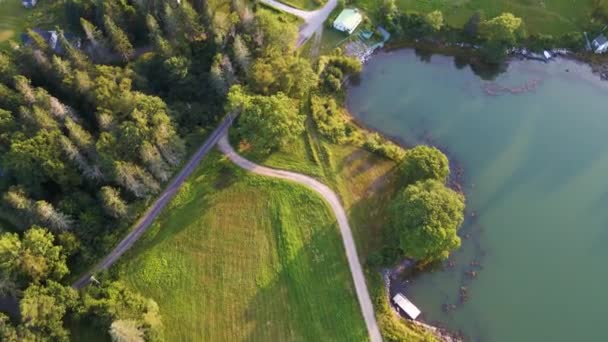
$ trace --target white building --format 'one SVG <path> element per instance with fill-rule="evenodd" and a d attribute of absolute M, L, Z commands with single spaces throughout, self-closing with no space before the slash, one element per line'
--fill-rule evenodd
<path fill-rule="evenodd" d="M 362 21 L 364 19 L 358 9 L 344 9 L 340 14 L 335 20 L 333 24 L 333 27 L 338 30 L 344 32 L 346 32 L 351 35 Z"/>
<path fill-rule="evenodd" d="M 403 295 L 401 293 L 397 293 L 393 298 L 393 302 L 406 314 L 413 320 L 415 320 L 421 313 L 421 311 L 411 302 Z"/>
<path fill-rule="evenodd" d="M 32 8 L 36 6 L 37 2 L 37 0 L 22 0 L 22 3 L 24 7 L 28 8 Z"/>
<path fill-rule="evenodd" d="M 600 54 L 605 53 L 608 49 L 608 39 L 602 34 L 601 34 L 593 40 L 591 44 L 596 54 Z"/>

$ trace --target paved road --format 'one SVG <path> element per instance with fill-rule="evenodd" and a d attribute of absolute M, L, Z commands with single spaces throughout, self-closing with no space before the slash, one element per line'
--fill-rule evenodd
<path fill-rule="evenodd" d="M 369 294 L 351 231 L 346 214 L 336 194 L 327 186 L 310 177 L 301 174 L 280 170 L 272 169 L 258 165 L 238 155 L 230 145 L 226 133 L 218 142 L 219 149 L 234 163 L 242 168 L 257 174 L 289 180 L 303 185 L 313 190 L 323 197 L 328 203 L 333 211 L 338 223 L 346 252 L 347 258 L 353 279 L 357 295 L 368 331 L 371 342 L 380 342 L 382 339 L 375 316 L 373 306 Z"/>
<path fill-rule="evenodd" d="M 95 272 L 109 268 L 113 264 L 143 235 L 162 211 L 165 206 L 169 203 L 185 180 L 189 177 L 196 168 L 200 162 L 208 153 L 221 137 L 225 135 L 232 122 L 232 116 L 228 115 L 212 133 L 211 135 L 196 152 L 188 162 L 160 195 L 149 209 L 139 220 L 132 231 L 96 266 L 71 285 L 77 289 L 84 287 L 91 281 L 91 277 Z"/>
<path fill-rule="evenodd" d="M 306 11 L 294 8 L 275 0 L 262 0 L 260 1 L 267 5 L 296 16 L 304 20 L 305 24 L 300 27 L 299 37 L 296 46 L 299 47 L 317 32 L 321 29 L 323 24 L 338 4 L 338 0 L 330 0 L 320 9 L 312 11 Z"/>

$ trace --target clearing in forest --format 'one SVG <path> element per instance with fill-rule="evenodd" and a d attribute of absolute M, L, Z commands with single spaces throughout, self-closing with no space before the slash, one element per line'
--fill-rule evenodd
<path fill-rule="evenodd" d="M 280 341 L 299 340 L 324 341 L 363 341 L 367 334 L 355 294 L 340 235 L 334 218 L 324 202 L 313 192 L 295 184 L 252 175 L 238 169 L 216 154 L 208 157 L 200 168 L 190 178 L 168 208 L 117 268 L 121 279 L 143 294 L 157 301 L 161 309 L 167 340 L 225 341 L 252 340 Z"/>

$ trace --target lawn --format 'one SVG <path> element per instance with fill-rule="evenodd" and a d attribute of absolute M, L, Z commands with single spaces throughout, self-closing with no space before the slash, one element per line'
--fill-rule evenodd
<path fill-rule="evenodd" d="M 27 9 L 22 6 L 21 0 L 0 0 L 0 47 L 5 45 L 8 40 L 19 41 L 19 34 L 25 32 L 27 28 L 38 27 L 48 29 L 52 29 L 57 25 L 61 26 L 64 21 L 63 1 L 53 1 L 41 0 L 35 8 L 31 9 Z"/>
<path fill-rule="evenodd" d="M 0 44 L 16 36 L 19 32 L 23 32 L 26 25 L 29 14 L 28 10 L 23 7 L 20 0 L 0 0 Z"/>
<path fill-rule="evenodd" d="M 396 0 L 399 7 L 404 10 L 410 10 L 424 12 L 428 12 L 441 9 L 448 24 L 455 27 L 462 27 L 476 10 L 483 10 L 487 17 L 492 17 L 505 12 L 510 12 L 524 19 L 529 33 L 539 33 L 556 35 L 576 30 L 582 30 L 589 25 L 593 8 L 594 0 L 462 0 L 449 1 L 444 0 Z M 379 0 L 355 0 L 357 5 L 371 12 L 378 8 Z"/>
<path fill-rule="evenodd" d="M 260 156 L 245 150 L 241 150 L 242 154 L 267 166 L 300 172 L 314 177 L 330 186 L 340 197 L 347 213 L 357 247 L 357 251 L 366 271 L 367 282 L 374 305 L 377 319 L 382 333 L 387 340 L 399 335 L 401 341 L 415 342 L 436 341 L 428 332 L 395 316 L 390 308 L 379 271 L 365 267 L 365 262 L 371 253 L 380 249 L 385 243 L 385 231 L 387 227 L 387 206 L 398 186 L 396 163 L 354 146 L 333 144 L 318 136 L 314 127 L 309 122 L 307 132 L 283 149 L 275 152 L 268 156 Z"/>
<path fill-rule="evenodd" d="M 298 185 L 248 174 L 232 165 L 216 153 L 206 159 L 150 230 L 116 268 L 120 278 L 135 289 L 157 301 L 160 307 L 168 341 L 236 341 L 243 340 L 276 341 L 364 341 L 367 335 L 354 291 L 339 232 L 333 217 L 323 201 L 312 192 Z"/>
<path fill-rule="evenodd" d="M 326 0 L 277 0 L 285 4 L 295 8 L 306 10 L 314 10 L 321 7 L 322 6 L 326 3 Z"/>

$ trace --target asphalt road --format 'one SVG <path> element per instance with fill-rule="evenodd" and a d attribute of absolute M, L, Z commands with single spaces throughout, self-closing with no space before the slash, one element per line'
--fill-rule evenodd
<path fill-rule="evenodd" d="M 330 206 L 337 220 L 341 234 L 358 299 L 371 341 L 374 342 L 380 342 L 382 339 L 377 322 L 375 317 L 374 310 L 368 291 L 352 234 L 345 211 L 338 197 L 329 187 L 310 177 L 297 173 L 273 169 L 261 166 L 250 161 L 238 155 L 230 145 L 226 133 L 220 139 L 218 143 L 218 148 L 234 163 L 238 166 L 244 169 L 260 175 L 284 179 L 301 184 L 316 192 L 325 199 Z"/>
<path fill-rule="evenodd" d="M 232 116 L 228 115 L 212 133 L 191 158 L 188 162 L 159 196 L 153 204 L 137 222 L 135 226 L 129 234 L 98 264 L 72 284 L 72 287 L 79 289 L 87 285 L 91 280 L 91 276 L 96 272 L 107 269 L 117 261 L 147 230 L 174 196 L 182 184 L 192 173 L 201 161 L 209 152 L 222 136 L 224 136 L 232 123 Z"/>

